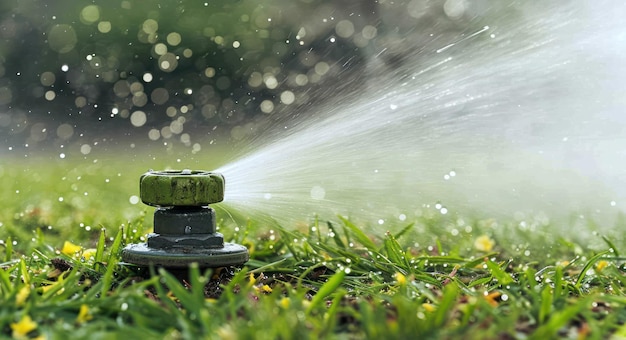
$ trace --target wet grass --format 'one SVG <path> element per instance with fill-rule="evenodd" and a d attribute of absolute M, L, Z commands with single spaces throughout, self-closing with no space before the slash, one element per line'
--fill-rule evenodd
<path fill-rule="evenodd" d="M 128 200 L 136 193 L 136 180 L 141 171 L 109 162 L 71 167 L 53 165 L 42 169 L 36 162 L 18 166 L 2 164 L 0 224 L 0 337 L 59 339 L 114 338 L 124 335 L 145 338 L 190 339 L 395 338 L 476 339 L 551 338 L 598 339 L 626 337 L 625 257 L 626 243 L 620 236 L 589 232 L 587 238 L 549 233 L 552 229 L 566 230 L 566 226 L 549 224 L 544 219 L 478 220 L 425 210 L 421 217 L 391 229 L 395 232 L 365 233 L 366 227 L 348 219 L 316 220 L 294 226 L 266 225 L 254 220 L 235 226 L 231 220 L 221 220 L 220 229 L 229 240 L 248 246 L 252 257 L 244 268 L 199 269 L 193 266 L 185 276 L 153 268 L 141 270 L 120 261 L 120 249 L 127 243 L 140 242 L 149 228 L 149 209 Z M 590 223 L 584 227 L 591 231 L 596 227 Z"/>

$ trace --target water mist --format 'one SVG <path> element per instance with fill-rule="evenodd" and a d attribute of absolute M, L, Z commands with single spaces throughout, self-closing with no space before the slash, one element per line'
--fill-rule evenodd
<path fill-rule="evenodd" d="M 476 18 L 463 34 L 447 42 L 437 38 L 437 33 L 427 45 L 407 46 L 403 62 L 392 68 L 382 62 L 386 50 L 373 52 L 368 65 L 368 83 L 350 96 L 350 100 L 334 99 L 300 116 L 307 118 L 281 122 L 253 141 L 245 155 L 218 169 L 227 179 L 226 206 L 243 213 L 259 213 L 287 224 L 317 215 L 327 218 L 342 214 L 365 220 L 385 230 L 428 209 L 449 217 L 459 213 L 485 217 L 489 216 L 523 218 L 530 215 L 552 219 L 575 216 L 608 221 L 625 208 L 626 190 L 624 164 L 626 150 L 623 81 L 626 77 L 625 48 L 626 24 L 619 13 L 624 13 L 625 4 L 606 1 L 520 5 L 523 15 L 512 20 L 503 8 Z"/>

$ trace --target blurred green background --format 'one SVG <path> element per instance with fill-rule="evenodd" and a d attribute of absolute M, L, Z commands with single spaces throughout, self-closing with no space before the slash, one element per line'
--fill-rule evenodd
<path fill-rule="evenodd" d="M 176 141 L 193 148 L 195 136 L 218 136 L 241 140 L 282 120 L 292 118 L 327 100 L 356 93 L 368 77 L 368 66 L 375 60 L 392 72 L 408 56 L 414 58 L 421 53 L 419 48 L 436 39 L 438 44 L 445 44 L 446 36 L 456 36 L 481 25 L 479 18 L 494 4 L 470 3 L 461 0 L 431 1 L 404 0 L 400 1 L 349 0 L 183 1 L 171 2 L 126 0 L 81 2 L 64 0 L 51 2 L 7 0 L 0 3 L 0 144 L 17 147 L 28 144 L 31 149 L 56 147 L 80 140 L 90 143 L 104 135 L 111 139 L 140 136 L 139 140 Z"/>

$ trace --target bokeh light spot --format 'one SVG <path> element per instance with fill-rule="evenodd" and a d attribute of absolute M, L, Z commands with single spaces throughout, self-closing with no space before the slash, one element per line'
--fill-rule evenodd
<path fill-rule="evenodd" d="M 75 31 L 73 27 L 69 25 L 65 24 L 59 24 L 52 27 L 48 34 L 48 43 L 51 49 L 56 52 L 61 53 L 67 53 L 73 50 L 77 42 L 77 36 Z"/>
<path fill-rule="evenodd" d="M 85 24 L 92 24 L 99 20 L 100 16 L 100 10 L 98 6 L 94 5 L 88 5 L 81 10 L 80 17 L 81 22 Z"/>
<path fill-rule="evenodd" d="M 40 81 L 43 86 L 49 86 L 53 85 L 56 79 L 55 74 L 51 72 L 47 71 L 45 72 L 43 72 L 40 77 Z"/>
<path fill-rule="evenodd" d="M 289 91 L 283 91 L 280 96 L 280 98 L 281 102 L 288 105 L 293 103 L 295 99 L 295 96 L 293 92 Z"/>
<path fill-rule="evenodd" d="M 337 35 L 343 38 L 348 38 L 353 35 L 355 31 L 354 26 L 352 22 L 348 20 L 340 20 L 335 27 L 335 31 Z"/>
<path fill-rule="evenodd" d="M 274 109 L 274 105 L 272 101 L 270 100 L 265 100 L 261 102 L 260 107 L 261 111 L 265 113 L 271 113 Z"/>
<path fill-rule="evenodd" d="M 74 132 L 74 128 L 69 124 L 65 123 L 60 125 L 59 125 L 56 132 L 58 137 L 64 140 L 68 140 L 69 139 L 73 136 Z"/>
<path fill-rule="evenodd" d="M 173 33 L 168 34 L 166 38 L 167 43 L 172 46 L 176 46 L 180 44 L 182 40 L 181 36 L 180 34 L 176 32 L 171 32 Z"/>
<path fill-rule="evenodd" d="M 91 151 L 91 146 L 87 144 L 82 144 L 80 148 L 80 152 L 84 155 L 88 155 Z"/>
<path fill-rule="evenodd" d="M 140 127 L 144 125 L 146 123 L 147 119 L 145 112 L 141 111 L 136 111 L 131 114 L 130 119 L 132 125 L 136 127 Z"/>
<path fill-rule="evenodd" d="M 445 14 L 452 19 L 457 19 L 463 16 L 465 12 L 466 8 L 466 5 L 465 0 L 446 0 L 443 7 L 444 9 Z"/>
<path fill-rule="evenodd" d="M 153 103 L 158 105 L 162 105 L 166 103 L 169 99 L 169 95 L 168 91 L 164 88 L 157 88 L 152 91 L 150 98 Z"/>
<path fill-rule="evenodd" d="M 108 33 L 111 31 L 112 25 L 111 27 L 111 22 L 107 21 L 102 21 L 100 22 L 99 22 L 97 27 L 99 32 L 104 33 Z"/>
<path fill-rule="evenodd" d="M 48 91 L 46 91 L 44 96 L 46 100 L 51 101 L 55 99 L 56 97 L 56 93 L 54 91 L 50 90 Z"/>
<path fill-rule="evenodd" d="M 144 21 L 142 25 L 142 29 L 145 33 L 150 34 L 155 34 L 158 29 L 158 23 L 156 20 L 152 19 L 148 19 Z"/>

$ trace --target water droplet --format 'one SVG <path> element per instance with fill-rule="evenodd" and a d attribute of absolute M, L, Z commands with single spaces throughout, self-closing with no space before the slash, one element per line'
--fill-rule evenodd
<path fill-rule="evenodd" d="M 133 196 L 130 196 L 129 200 L 130 204 L 133 204 L 134 205 L 139 203 L 139 197 L 135 195 L 131 195 Z"/>

